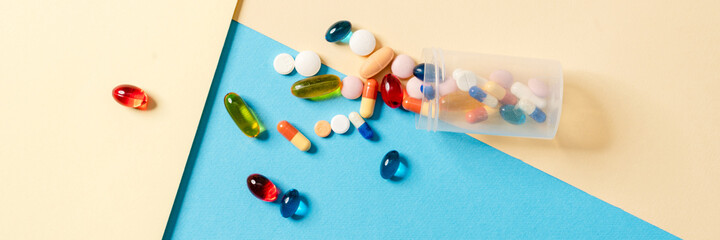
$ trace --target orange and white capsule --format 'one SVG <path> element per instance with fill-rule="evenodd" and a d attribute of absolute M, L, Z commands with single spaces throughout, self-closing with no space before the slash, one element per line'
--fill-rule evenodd
<path fill-rule="evenodd" d="M 305 151 L 309 150 L 311 146 L 311 142 L 301 133 L 293 126 L 289 123 L 284 120 L 279 122 L 277 126 L 277 130 L 288 140 L 296 147 L 301 151 Z"/>
<path fill-rule="evenodd" d="M 359 112 L 362 117 L 366 119 L 372 117 L 374 110 L 378 89 L 378 82 L 374 79 L 367 79 L 364 90 L 362 96 L 360 110 Z"/>

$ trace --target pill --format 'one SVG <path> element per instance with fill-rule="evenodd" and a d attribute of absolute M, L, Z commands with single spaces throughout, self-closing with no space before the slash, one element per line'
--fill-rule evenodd
<path fill-rule="evenodd" d="M 370 127 L 364 120 L 357 112 L 351 112 L 348 117 L 349 117 L 350 122 L 354 125 L 362 136 L 366 139 L 372 139 L 374 135 L 373 131 Z"/>
<path fill-rule="evenodd" d="M 311 145 L 310 141 L 301 133 L 293 126 L 287 121 L 284 120 L 279 122 L 277 126 L 277 130 L 289 141 L 297 148 L 302 151 L 306 151 L 310 149 Z"/>
<path fill-rule="evenodd" d="M 480 107 L 468 111 L 466 114 L 466 122 L 471 123 L 476 123 L 484 121 L 488 119 L 488 113 L 485 107 Z"/>
<path fill-rule="evenodd" d="M 302 199 L 299 193 L 296 189 L 291 189 L 282 196 L 281 203 L 281 207 L 280 209 L 282 217 L 287 218 L 294 216 L 300 216 L 300 217 L 304 216 L 307 212 L 308 207 L 307 206 Z"/>
<path fill-rule="evenodd" d="M 435 97 L 435 92 L 434 88 L 430 85 L 425 84 L 427 85 L 421 85 L 421 90 L 423 93 L 425 99 L 429 100 L 433 100 Z"/>
<path fill-rule="evenodd" d="M 497 106 L 499 101 L 493 96 L 488 94 L 480 88 L 476 86 L 474 86 L 469 89 L 469 95 L 476 100 L 488 106 L 493 108 Z"/>
<path fill-rule="evenodd" d="M 467 92 L 470 87 L 479 85 L 481 86 L 485 84 L 487 80 L 476 76 L 472 71 L 460 69 L 453 70 L 452 76 L 456 83 L 459 90 Z"/>
<path fill-rule="evenodd" d="M 264 128 L 257 117 L 254 112 L 245 102 L 240 96 L 233 92 L 229 92 L 224 99 L 224 104 L 229 114 L 235 123 L 242 132 L 249 137 L 253 138 L 258 136 L 264 129 Z"/>
<path fill-rule="evenodd" d="M 358 30 L 353 33 L 349 41 L 349 45 L 352 51 L 357 55 L 364 56 L 368 55 L 374 51 L 376 44 L 376 40 L 373 34 L 366 30 Z"/>
<path fill-rule="evenodd" d="M 293 71 L 295 63 L 295 62 L 292 56 L 286 53 L 281 53 L 276 56 L 273 62 L 273 64 L 274 68 L 277 73 L 285 75 L 289 74 Z"/>
<path fill-rule="evenodd" d="M 300 51 L 295 58 L 294 66 L 296 70 L 300 75 L 308 77 L 313 76 L 318 73 L 318 72 L 321 67 L 321 61 L 319 56 L 315 52 L 311 51 Z"/>
<path fill-rule="evenodd" d="M 453 77 L 448 76 L 447 77 L 446 81 L 439 83 L 437 89 L 438 87 L 438 95 L 443 96 L 450 94 L 456 91 L 458 91 L 458 87 L 455 80 L 451 78 Z"/>
<path fill-rule="evenodd" d="M 362 117 L 366 119 L 372 117 L 374 111 L 377 93 L 378 84 L 375 79 L 367 79 L 364 89 L 361 101 L 361 104 L 359 112 Z"/>
<path fill-rule="evenodd" d="M 546 100 L 542 98 L 537 97 L 531 90 L 529 87 L 524 84 L 520 82 L 516 82 L 511 85 L 511 86 L 510 90 L 512 94 L 521 99 L 524 98 L 529 101 L 533 103 L 536 106 L 540 108 L 544 108 L 546 105 Z"/>
<path fill-rule="evenodd" d="M 442 82 L 443 80 L 444 82 L 444 76 L 439 76 L 443 74 L 437 74 L 436 76 L 436 69 L 435 65 L 428 63 L 422 63 L 417 65 L 414 69 L 413 74 L 417 78 L 426 82 L 434 82 L 436 78 L 440 78 Z M 427 75 L 429 79 L 425 80 L 425 78 Z"/>
<path fill-rule="evenodd" d="M 306 78 L 302 80 L 296 82 L 292 85 L 291 90 L 293 95 L 299 98 L 313 98 L 323 96 L 334 92 L 342 87 L 342 83 L 339 77 L 335 75 L 329 74 L 324 75 L 320 75 Z"/>
<path fill-rule="evenodd" d="M 259 174 L 251 174 L 247 179 L 247 185 L 252 194 L 256 197 L 264 201 L 270 202 L 274 202 L 277 198 L 278 190 L 274 184 L 268 179 L 264 176 Z"/>
<path fill-rule="evenodd" d="M 358 77 L 352 76 L 346 76 L 342 81 L 342 86 L 341 93 L 345 98 L 350 99 L 356 99 L 362 95 L 363 86 L 363 82 Z"/>
<path fill-rule="evenodd" d="M 400 179 L 405 176 L 407 168 L 404 163 L 400 161 L 399 153 L 395 150 L 391 150 L 384 156 L 381 163 L 380 172 L 383 179 L 391 180 Z"/>
<path fill-rule="evenodd" d="M 411 96 L 406 96 L 403 100 L 403 102 L 402 107 L 406 110 L 411 112 L 420 113 L 421 111 L 422 104 L 422 100 L 410 97 Z"/>
<path fill-rule="evenodd" d="M 502 118 L 509 123 L 517 125 L 523 124 L 526 120 L 525 113 L 514 105 L 505 105 L 501 107 L 499 111 Z"/>
<path fill-rule="evenodd" d="M 532 78 L 528 80 L 528 85 L 531 91 L 537 96 L 541 98 L 547 97 L 547 96 L 549 92 L 548 85 L 544 82 L 536 78 Z"/>
<path fill-rule="evenodd" d="M 387 47 L 383 47 L 368 57 L 362 65 L 359 72 L 360 77 L 368 79 L 372 77 L 387 67 L 387 66 L 392 60 L 394 56 L 394 52 L 391 48 Z"/>
<path fill-rule="evenodd" d="M 489 80 L 497 83 L 504 88 L 509 89 L 513 82 L 513 77 L 511 73 L 507 71 L 503 70 L 494 70 L 489 76 Z"/>
<path fill-rule="evenodd" d="M 421 80 L 416 77 L 412 77 L 406 84 L 406 89 L 407 93 L 410 97 L 418 99 L 422 99 L 423 95 L 422 91 L 420 89 L 423 83 Z"/>
<path fill-rule="evenodd" d="M 535 106 L 532 102 L 527 99 L 523 98 L 521 98 L 518 102 L 516 106 L 520 109 L 531 118 L 536 121 L 536 122 L 541 123 L 545 122 L 546 118 L 546 114 L 539 108 Z"/>
<path fill-rule="evenodd" d="M 321 120 L 317 122 L 314 127 L 315 134 L 321 137 L 325 137 L 329 136 L 332 131 L 331 126 L 329 122 L 324 120 Z"/>
<path fill-rule="evenodd" d="M 335 115 L 331 120 L 331 127 L 332 131 L 338 134 L 342 134 L 346 133 L 349 129 L 350 125 L 349 119 L 344 115 Z"/>
<path fill-rule="evenodd" d="M 507 105 L 515 105 L 517 102 L 517 98 L 511 93 L 497 83 L 492 81 L 488 81 L 482 88 L 482 90 L 498 99 L 500 103 Z"/>
<path fill-rule="evenodd" d="M 148 101 L 148 97 L 142 89 L 132 85 L 124 84 L 115 87 L 112 92 L 113 97 L 115 101 L 124 106 L 133 108 L 142 109 L 146 109 Z"/>
<path fill-rule="evenodd" d="M 396 108 L 400 106 L 402 102 L 403 94 L 402 86 L 398 78 L 391 74 L 386 74 L 383 79 L 380 91 L 381 92 L 381 96 L 386 105 L 392 108 Z"/>
<path fill-rule="evenodd" d="M 392 63 L 391 68 L 391 72 L 397 77 L 402 79 L 406 79 L 412 77 L 415 65 L 415 61 L 408 55 L 401 54 L 396 56 Z"/>
<path fill-rule="evenodd" d="M 456 93 L 447 95 L 440 98 L 439 101 L 440 108 L 445 111 L 466 111 L 485 106 L 482 102 L 478 101 L 471 97 L 467 94 L 463 92 L 458 92 Z"/>
<path fill-rule="evenodd" d="M 348 37 L 350 36 L 351 30 L 351 25 L 350 21 L 342 20 L 337 22 L 330 26 L 326 32 L 325 39 L 329 42 L 337 42 L 343 40 Z"/>

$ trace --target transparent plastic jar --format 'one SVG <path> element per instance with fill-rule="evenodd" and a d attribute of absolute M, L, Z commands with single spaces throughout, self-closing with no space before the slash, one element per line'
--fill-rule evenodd
<path fill-rule="evenodd" d="M 555 136 L 558 127 L 561 112 L 563 89 L 563 76 L 561 64 L 557 61 L 549 60 L 471 53 L 445 50 L 434 48 L 425 48 L 423 52 L 423 61 L 426 65 L 424 70 L 422 107 L 415 119 L 417 129 L 493 135 L 551 139 Z M 453 76 L 456 70 L 472 72 L 477 79 L 474 90 L 467 90 L 468 84 L 464 86 L 465 90 L 447 84 L 457 83 Z M 544 85 L 547 91 L 534 91 L 540 93 L 544 92 L 547 96 L 539 97 L 530 90 L 528 81 L 534 78 L 532 86 Z M 501 102 L 491 108 L 493 97 Z M 508 72 L 512 77 L 512 85 L 507 80 Z M 512 96 L 501 96 L 503 90 Z M 497 76 L 505 76 L 504 81 L 499 81 Z M 536 108 L 541 112 L 528 113 Z M 490 97 L 482 98 L 483 93 Z M 541 89 L 543 87 L 536 87 L 532 90 Z M 484 111 L 486 118 L 481 118 Z M 544 112 L 544 120 L 540 114 Z M 513 96 L 518 100 L 513 102 Z"/>

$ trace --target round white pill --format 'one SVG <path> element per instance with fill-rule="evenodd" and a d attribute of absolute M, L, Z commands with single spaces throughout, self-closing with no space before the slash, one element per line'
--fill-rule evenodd
<path fill-rule="evenodd" d="M 301 51 L 296 57 L 294 62 L 295 68 L 299 74 L 308 77 L 317 74 L 321 66 L 321 61 L 319 56 L 315 52 L 311 51 Z"/>
<path fill-rule="evenodd" d="M 280 74 L 286 75 L 292 72 L 293 71 L 295 62 L 293 58 L 290 54 L 285 53 L 281 53 L 276 56 L 273 62 L 274 70 Z"/>
<path fill-rule="evenodd" d="M 331 128 L 334 132 L 339 134 L 343 134 L 347 132 L 350 126 L 350 123 L 348 118 L 344 115 L 335 115 L 331 120 Z"/>
<path fill-rule="evenodd" d="M 482 81 L 472 72 L 467 70 L 457 69 L 453 71 L 453 77 L 455 80 L 458 88 L 462 91 L 469 91 L 469 89 L 473 86 L 477 86 L 478 82 L 482 82 L 483 85 L 486 80 L 482 79 Z"/>
<path fill-rule="evenodd" d="M 373 34 L 366 30 L 358 30 L 353 33 L 350 39 L 349 44 L 350 47 L 353 52 L 361 56 L 365 56 L 368 55 L 374 51 L 376 44 L 376 40 Z"/>

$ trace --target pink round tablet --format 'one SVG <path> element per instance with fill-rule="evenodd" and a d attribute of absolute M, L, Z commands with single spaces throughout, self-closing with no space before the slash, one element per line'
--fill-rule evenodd
<path fill-rule="evenodd" d="M 528 80 L 528 86 L 533 93 L 534 94 L 539 97 L 543 98 L 547 96 L 549 92 L 547 84 L 546 84 L 542 81 L 535 78 L 533 78 Z"/>
<path fill-rule="evenodd" d="M 421 99 L 423 98 L 423 94 L 421 90 L 420 90 L 423 83 L 422 81 L 415 77 L 412 77 L 406 84 L 406 90 L 409 96 L 416 99 Z"/>
<path fill-rule="evenodd" d="M 446 78 L 444 82 L 440 83 L 438 87 L 439 95 L 442 96 L 452 93 L 458 90 L 457 84 L 455 80 L 450 76 L 446 76 Z"/>
<path fill-rule="evenodd" d="M 493 71 L 490 75 L 488 80 L 493 81 L 504 87 L 505 89 L 509 89 L 513 83 L 513 77 L 511 73 L 507 71 L 503 70 L 495 70 L 497 71 Z"/>
<path fill-rule="evenodd" d="M 342 81 L 342 88 L 341 93 L 345 98 L 352 99 L 356 99 L 362 95 L 363 83 L 358 77 L 352 76 L 346 76 Z"/>
<path fill-rule="evenodd" d="M 401 54 L 396 56 L 396 57 L 392 63 L 391 68 L 392 73 L 399 78 L 406 79 L 412 76 L 415 65 L 415 61 L 408 55 Z"/>

